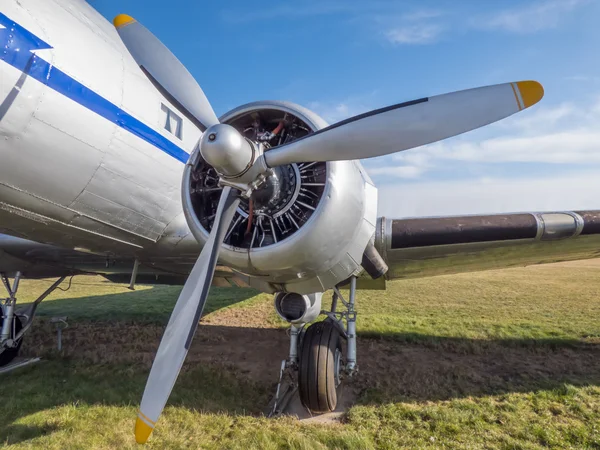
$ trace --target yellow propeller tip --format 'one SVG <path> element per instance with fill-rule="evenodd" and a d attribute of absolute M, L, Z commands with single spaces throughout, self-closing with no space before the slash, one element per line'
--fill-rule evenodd
<path fill-rule="evenodd" d="M 544 90 L 542 85 L 536 81 L 521 81 L 516 83 L 522 99 L 524 108 L 528 108 L 533 105 L 539 102 L 543 98 L 544 94 Z"/>
<path fill-rule="evenodd" d="M 113 23 L 116 28 L 120 28 L 136 21 L 134 20 L 131 16 L 124 14 L 119 14 L 113 19 Z"/>
<path fill-rule="evenodd" d="M 146 443 L 149 437 L 153 430 L 153 427 L 150 426 L 140 418 L 138 417 L 136 421 L 135 428 L 135 439 L 138 444 L 142 444 Z"/>

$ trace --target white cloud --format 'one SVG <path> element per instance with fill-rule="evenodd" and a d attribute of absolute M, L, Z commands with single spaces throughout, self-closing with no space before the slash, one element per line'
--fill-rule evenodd
<path fill-rule="evenodd" d="M 572 103 L 568 102 L 551 107 L 540 106 L 531 111 L 515 116 L 511 119 L 504 121 L 498 122 L 499 127 L 509 130 L 519 130 L 526 133 L 536 133 L 549 132 L 554 130 L 562 125 L 572 124 L 575 120 L 584 120 L 586 116 L 590 111 L 583 110 Z"/>
<path fill-rule="evenodd" d="M 600 209 L 600 177 L 597 171 L 567 173 L 559 177 L 537 176 L 529 176 L 519 179 L 500 179 L 482 178 L 445 182 L 406 182 L 379 186 L 379 215 L 393 218 L 475 214 L 487 214 L 511 212 Z"/>
<path fill-rule="evenodd" d="M 380 188 L 379 214 L 391 217 L 478 214 L 529 211 L 600 209 L 600 105 L 599 100 L 585 106 L 568 103 L 546 108 L 539 108 L 480 130 L 479 134 L 488 134 L 487 138 L 478 138 L 477 132 L 393 155 L 381 160 L 386 166 L 367 168 Z M 436 170 L 436 174 L 452 175 L 452 168 L 460 167 L 467 178 L 440 181 L 423 179 L 423 174 Z M 492 172 L 500 163 L 504 163 L 505 175 L 495 176 L 467 175 L 485 173 L 487 168 Z M 402 169 L 411 166 L 418 179 L 402 181 Z M 377 180 L 382 174 L 396 176 L 399 181 Z M 552 164 L 555 169 L 548 173 L 548 164 Z M 524 162 L 538 164 L 524 166 Z M 490 138 L 490 133 L 499 135 Z"/>
<path fill-rule="evenodd" d="M 533 111 L 523 113 L 480 130 L 447 140 L 402 152 L 368 163 L 368 172 L 372 174 L 377 182 L 377 175 L 385 175 L 406 178 L 404 167 L 411 166 L 414 179 L 433 170 L 441 171 L 451 162 L 461 162 L 465 168 L 472 164 L 482 164 L 513 163 L 516 170 L 520 163 L 573 164 L 585 166 L 598 165 L 600 170 L 600 100 L 589 105 L 577 107 L 569 102 L 549 108 L 540 107 Z"/>
<path fill-rule="evenodd" d="M 481 142 L 466 142 L 453 145 L 442 143 L 430 150 L 435 157 L 448 160 L 488 163 L 513 162 L 533 162 L 558 164 L 563 163 L 600 163 L 600 131 L 584 129 L 567 131 L 527 137 L 512 137 L 488 139 Z"/>
<path fill-rule="evenodd" d="M 423 167 L 411 166 L 409 165 L 404 166 L 383 167 L 368 169 L 369 176 L 386 175 L 391 175 L 395 177 L 402 178 L 417 178 L 423 173 L 424 169 Z"/>
<path fill-rule="evenodd" d="M 442 11 L 425 9 L 417 10 L 397 16 L 382 17 L 379 21 L 388 25 L 388 29 L 384 34 L 388 41 L 397 45 L 431 44 L 439 41 L 442 36 L 451 32 L 465 29 L 494 31 L 498 30 L 506 32 L 522 34 L 532 33 L 558 27 L 568 14 L 581 6 L 592 2 L 594 0 L 539 0 L 535 2 L 521 2 L 524 4 L 511 9 L 499 10 L 465 19 L 470 16 L 469 11 L 465 10 L 460 14 L 456 15 L 446 14 Z M 395 21 L 395 25 L 389 26 L 390 21 Z"/>
<path fill-rule="evenodd" d="M 430 44 L 436 42 L 445 29 L 441 24 L 439 19 L 444 16 L 444 12 L 439 10 L 425 9 L 417 9 L 400 15 L 380 16 L 377 21 L 388 30 L 384 32 L 385 38 L 391 43 L 395 45 L 417 45 Z"/>
<path fill-rule="evenodd" d="M 557 27 L 572 12 L 581 6 L 592 3 L 597 0 L 538 0 L 523 2 L 517 7 L 478 14 L 474 13 L 474 9 L 466 5 L 459 5 L 451 10 L 445 10 L 417 7 L 410 11 L 410 4 L 419 5 L 416 1 L 411 3 L 382 1 L 361 2 L 356 0 L 330 0 L 320 1 L 313 0 L 303 3 L 300 8 L 295 4 L 282 3 L 269 8 L 245 8 L 225 9 L 221 11 L 221 18 L 227 22 L 236 24 L 243 23 L 279 21 L 305 21 L 320 17 L 330 17 L 343 26 L 352 27 L 353 33 L 361 31 L 378 39 L 383 39 L 394 45 L 423 45 L 436 43 L 443 37 L 452 33 L 459 34 L 475 30 L 499 31 L 522 34 L 532 33 Z M 492 9 L 498 8 L 496 3 L 484 2 Z"/>
<path fill-rule="evenodd" d="M 544 1 L 540 1 L 534 4 L 508 10 L 500 11 L 488 16 L 481 16 L 471 20 L 471 25 L 476 28 L 491 30 L 500 30 L 508 32 L 524 34 L 557 27 L 565 14 L 588 2 L 588 0 L 548 0 Z"/>
<path fill-rule="evenodd" d="M 443 30 L 443 27 L 437 24 L 418 24 L 416 25 L 410 25 L 394 28 L 386 32 L 386 37 L 392 44 L 430 44 L 436 42 Z"/>

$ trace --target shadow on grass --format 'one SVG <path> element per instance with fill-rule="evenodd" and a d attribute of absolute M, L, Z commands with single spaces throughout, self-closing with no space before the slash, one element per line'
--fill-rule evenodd
<path fill-rule="evenodd" d="M 14 444 L 47 435 L 51 434 L 59 429 L 59 427 L 55 425 L 33 426 L 14 424 L 10 424 L 5 427 L 3 422 L 0 418 L 0 438 L 2 438 L 4 444 L 9 445 Z"/>
<path fill-rule="evenodd" d="M 147 289 L 133 291 L 121 293 L 113 293 L 75 298 L 60 299 L 41 302 L 37 313 L 39 317 L 66 316 L 70 318 L 109 321 L 123 321 L 141 323 L 151 323 L 166 324 L 174 307 L 182 286 L 165 286 L 157 285 Z M 250 299 L 260 293 L 256 290 L 240 288 L 213 287 L 210 291 L 204 314 Z M 19 304 L 20 308 L 27 304 Z"/>
<path fill-rule="evenodd" d="M 462 338 L 444 338 L 411 333 L 404 336 L 396 334 L 375 339 L 359 338 L 358 357 L 360 372 L 349 386 L 357 393 L 357 403 L 373 405 L 402 402 L 444 401 L 460 398 L 557 389 L 564 389 L 565 385 L 600 385 L 600 344 L 558 339 L 531 341 L 527 339 L 478 340 Z M 0 419 L 0 442 L 16 443 L 53 431 L 15 424 L 19 418 L 62 405 L 113 405 L 131 408 L 132 420 L 143 390 L 151 361 L 164 327 L 157 325 L 132 326 L 126 323 L 108 324 L 88 322 L 80 326 L 74 325 L 65 336 L 65 352 L 59 356 L 52 348 L 54 343 L 44 346 L 41 340 L 52 336 L 52 329 L 42 322 L 41 332 L 35 333 L 25 351 L 46 358 L 42 363 L 2 377 L 3 414 Z M 278 363 L 287 353 L 288 341 L 284 330 L 204 325 L 200 329 L 168 404 L 206 412 L 236 415 L 259 415 L 267 405 L 278 374 Z"/>

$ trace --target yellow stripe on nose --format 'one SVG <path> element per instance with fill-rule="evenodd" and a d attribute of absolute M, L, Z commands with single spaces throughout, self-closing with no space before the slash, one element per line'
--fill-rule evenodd
<path fill-rule="evenodd" d="M 135 18 L 134 20 L 131 16 L 124 14 L 119 14 L 113 19 L 113 23 L 116 28 L 120 28 L 127 25 L 132 23 L 135 22 Z"/>
<path fill-rule="evenodd" d="M 146 443 L 149 437 L 153 430 L 153 427 L 149 426 L 145 421 L 138 417 L 136 421 L 135 428 L 135 438 L 137 443 L 142 444 Z"/>
<path fill-rule="evenodd" d="M 524 108 L 527 108 L 537 103 L 542 99 L 544 95 L 544 91 L 543 86 L 539 83 L 535 81 L 521 81 L 516 83 L 522 99 Z"/>

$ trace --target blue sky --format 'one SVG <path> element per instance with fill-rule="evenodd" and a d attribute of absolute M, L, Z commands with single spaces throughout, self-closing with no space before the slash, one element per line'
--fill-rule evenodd
<path fill-rule="evenodd" d="M 372 109 L 416 98 L 484 85 L 535 78 L 545 86 L 546 96 L 538 106 L 492 126 L 437 144 L 364 162 L 380 189 L 380 212 L 389 216 L 401 216 L 582 208 L 600 208 L 600 59 L 597 55 L 600 42 L 600 0 L 464 1 L 321 1 L 248 3 L 135 0 L 96 0 L 89 2 L 110 20 L 118 13 L 129 13 L 156 34 L 192 72 L 203 88 L 218 115 L 243 103 L 264 99 L 290 100 L 314 110 L 331 123 Z"/>

